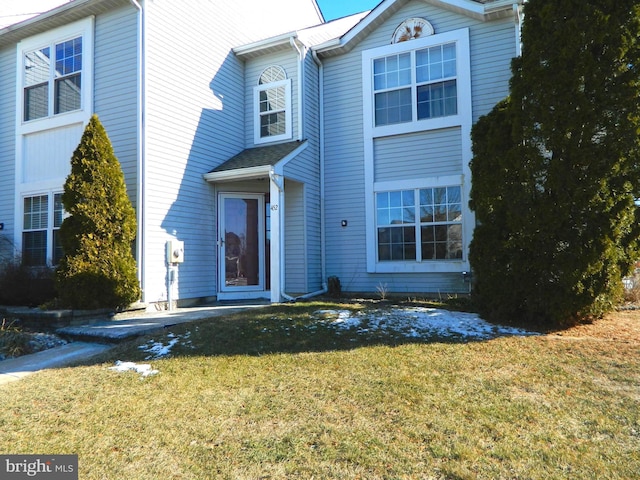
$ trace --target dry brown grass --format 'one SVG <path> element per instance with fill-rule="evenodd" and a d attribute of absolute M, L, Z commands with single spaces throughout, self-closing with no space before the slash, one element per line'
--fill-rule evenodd
<path fill-rule="evenodd" d="M 141 360 L 145 357 L 136 344 L 124 345 L 102 364 L 44 372 L 5 386 L 0 419 L 0 450 L 9 453 L 78 453 L 81 478 L 89 480 L 120 479 L 140 480 L 289 479 L 527 479 L 637 479 L 640 463 L 640 311 L 617 312 L 595 323 L 545 335 L 504 337 L 486 341 L 446 342 L 439 339 L 400 343 L 390 342 L 338 341 L 328 331 L 311 333 L 309 311 L 319 307 L 296 304 L 227 319 L 180 326 L 153 339 L 167 344 L 168 334 L 191 332 L 190 344 L 167 359 L 151 361 L 161 374 L 143 379 L 135 374 L 119 374 L 107 369 L 115 359 Z"/>
<path fill-rule="evenodd" d="M 593 323 L 578 325 L 568 329 L 550 334 L 551 337 L 555 336 L 559 336 L 567 338 L 585 338 L 606 340 L 614 342 L 633 343 L 640 343 L 640 310 L 621 310 L 609 314 L 602 319 L 593 322 Z"/>

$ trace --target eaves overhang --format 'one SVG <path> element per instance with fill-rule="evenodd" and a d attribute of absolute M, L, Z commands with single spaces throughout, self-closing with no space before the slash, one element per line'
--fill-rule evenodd
<path fill-rule="evenodd" d="M 80 20 L 92 15 L 96 15 L 107 12 L 118 6 L 130 4 L 130 0 L 73 0 L 49 11 L 15 24 L 6 27 L 0 30 L 0 47 L 15 44 L 26 38 L 66 25 L 75 21 Z"/>
<path fill-rule="evenodd" d="M 359 24 L 342 36 L 313 47 L 318 56 L 322 58 L 337 56 L 349 52 L 361 41 L 373 32 L 383 23 L 411 0 L 384 0 L 373 9 Z M 421 0 L 425 3 L 473 18 L 480 21 L 487 21 L 506 17 L 514 15 L 514 5 L 522 5 L 525 0 Z"/>
<path fill-rule="evenodd" d="M 244 180 L 251 180 L 268 177 L 273 172 L 280 169 L 308 147 L 308 142 L 306 141 L 296 141 L 246 149 L 223 163 L 209 172 L 203 175 L 204 179 L 211 183 L 219 183 Z"/>
<path fill-rule="evenodd" d="M 292 49 L 292 42 L 296 42 L 298 45 L 302 45 L 298 38 L 296 32 L 290 32 L 284 34 L 262 40 L 245 45 L 233 48 L 232 51 L 237 57 L 244 60 L 261 56 L 267 54 L 280 52 Z"/>

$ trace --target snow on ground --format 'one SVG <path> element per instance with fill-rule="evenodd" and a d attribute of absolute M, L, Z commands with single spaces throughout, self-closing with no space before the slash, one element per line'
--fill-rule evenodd
<path fill-rule="evenodd" d="M 170 354 L 173 347 L 179 343 L 183 346 L 192 346 L 190 338 L 192 332 L 186 332 L 183 336 L 178 336 L 172 333 L 168 334 L 166 338 L 170 339 L 166 345 L 161 342 L 155 342 L 151 340 L 145 344 L 138 347 L 141 350 L 150 354 L 145 359 L 147 360 L 152 359 L 156 359 L 164 357 Z"/>
<path fill-rule="evenodd" d="M 124 372 L 133 371 L 140 374 L 142 377 L 146 377 L 152 375 L 158 374 L 160 371 L 152 369 L 150 364 L 137 364 L 133 362 L 128 362 L 116 361 L 115 367 L 109 367 L 109 369 L 118 372 Z"/>
<path fill-rule="evenodd" d="M 501 336 L 514 336 L 535 335 L 537 333 L 518 328 L 494 325 L 482 320 L 477 314 L 422 307 L 408 307 L 386 310 L 381 310 L 374 314 L 363 312 L 353 312 L 346 310 L 318 310 L 316 314 L 323 316 L 328 324 L 338 329 L 353 330 L 359 333 L 387 333 L 408 338 L 427 338 L 431 337 L 463 339 L 467 338 L 477 340 L 495 338 Z"/>
<path fill-rule="evenodd" d="M 459 340 L 485 340 L 505 336 L 517 336 L 538 335 L 537 333 L 518 328 L 495 325 L 482 320 L 477 314 L 422 307 L 404 307 L 372 312 L 354 312 L 347 310 L 319 310 L 314 313 L 318 321 L 307 326 L 311 331 L 321 325 L 334 328 L 337 334 L 348 332 L 365 335 L 376 334 L 412 339 L 447 338 Z M 190 338 L 191 332 L 179 336 L 172 333 L 167 335 L 168 343 L 151 340 L 137 348 L 149 354 L 145 359 L 160 359 L 169 355 L 173 347 L 178 344 L 193 347 Z M 139 373 L 144 377 L 159 373 L 148 364 L 140 364 L 119 361 L 111 369 L 119 372 L 132 371 Z M 293 328 L 300 328 L 288 326 L 287 331 Z M 269 332 L 266 327 L 263 332 Z"/>

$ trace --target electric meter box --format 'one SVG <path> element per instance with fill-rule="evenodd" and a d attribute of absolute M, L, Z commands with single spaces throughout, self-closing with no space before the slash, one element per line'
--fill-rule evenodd
<path fill-rule="evenodd" d="M 180 263 L 184 263 L 184 242 L 177 240 L 169 240 L 166 244 L 166 258 L 168 264 Z"/>

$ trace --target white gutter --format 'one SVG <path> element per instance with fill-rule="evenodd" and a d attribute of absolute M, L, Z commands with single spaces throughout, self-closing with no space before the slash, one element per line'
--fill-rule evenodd
<path fill-rule="evenodd" d="M 263 178 L 270 175 L 271 171 L 271 166 L 267 165 L 265 166 L 247 167 L 247 168 L 227 170 L 216 172 L 210 172 L 203 175 L 204 179 L 209 182 L 225 182 Z"/>
<path fill-rule="evenodd" d="M 282 34 L 276 36 L 261 40 L 245 45 L 233 48 L 232 50 L 234 54 L 240 57 L 262 52 L 266 49 L 282 49 L 287 47 L 285 46 L 290 44 L 290 39 L 296 37 L 296 32 L 290 32 Z"/>
<path fill-rule="evenodd" d="M 138 139 L 137 146 L 137 190 L 136 194 L 137 218 L 137 229 L 136 256 L 138 265 L 137 274 L 142 293 L 141 301 L 145 303 L 145 269 L 144 254 L 145 234 L 146 230 L 144 210 L 146 205 L 145 178 L 146 177 L 145 146 L 144 105 L 145 85 L 146 81 L 144 55 L 144 39 L 145 35 L 144 26 L 143 9 L 140 3 L 136 0 L 130 0 L 131 4 L 138 10 L 138 24 L 137 41 L 138 45 L 137 74 L 137 124 L 138 130 L 137 135 Z"/>

